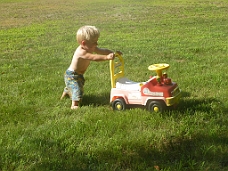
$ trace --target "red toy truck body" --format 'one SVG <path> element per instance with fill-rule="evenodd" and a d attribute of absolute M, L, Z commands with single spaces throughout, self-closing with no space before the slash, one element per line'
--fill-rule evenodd
<path fill-rule="evenodd" d="M 181 91 L 176 83 L 171 81 L 171 79 L 167 77 L 167 73 L 162 73 L 163 70 L 169 68 L 169 64 L 156 64 L 149 66 L 148 70 L 153 70 L 157 72 L 157 76 L 151 77 L 148 81 L 144 82 L 135 82 L 130 80 L 124 76 L 124 62 L 122 56 L 117 54 L 118 62 L 114 61 L 110 61 L 110 65 L 111 81 L 112 86 L 110 98 L 111 105 L 114 110 L 125 110 L 128 105 L 142 105 L 146 107 L 149 111 L 154 112 L 161 112 L 165 110 L 168 106 L 172 106 L 177 105 L 181 97 Z"/>

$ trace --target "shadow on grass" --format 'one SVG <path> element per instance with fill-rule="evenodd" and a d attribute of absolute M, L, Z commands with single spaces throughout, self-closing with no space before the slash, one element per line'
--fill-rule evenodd
<path fill-rule="evenodd" d="M 183 92 L 182 98 L 180 102 L 176 108 L 176 110 L 180 112 L 185 113 L 185 112 L 193 114 L 194 113 L 197 111 L 210 113 L 211 112 L 220 112 L 225 113 L 223 112 L 228 112 L 228 110 L 221 101 L 217 100 L 219 99 L 208 97 L 210 98 L 204 97 L 206 98 L 187 98 L 190 97 L 190 94 L 186 92 Z"/>
<path fill-rule="evenodd" d="M 175 110 L 180 112 L 183 113 L 187 112 L 189 114 L 193 114 L 197 111 L 210 113 L 208 112 L 228 112 L 228 110 L 221 101 L 218 100 L 214 98 L 187 98 L 190 97 L 190 93 L 186 92 L 183 92 L 183 94 L 179 104 L 174 108 L 169 108 L 174 111 L 176 111 Z M 96 95 L 86 95 L 83 97 L 83 101 L 82 105 L 85 106 L 94 105 L 92 106 L 97 106 L 110 105 L 110 94 L 107 92 L 102 94 Z M 137 105 L 132 105 L 127 108 L 137 108 L 146 109 L 146 107 L 145 106 Z"/>
<path fill-rule="evenodd" d="M 89 95 L 85 94 L 83 97 L 82 105 L 85 106 L 93 105 L 94 106 L 98 106 L 109 105 L 110 103 L 109 104 L 110 98 L 110 93 L 106 92 L 101 94 L 95 95 Z"/>
<path fill-rule="evenodd" d="M 216 170 L 225 171 L 228 167 L 228 151 L 222 151 L 215 147 L 227 146 L 228 140 L 228 135 L 223 133 L 214 136 L 208 136 L 197 134 L 187 140 L 185 137 L 174 137 L 167 139 L 169 140 L 164 139 L 159 148 L 155 145 L 142 141 L 135 142 L 125 141 L 126 142 L 120 141 L 118 146 L 122 148 L 115 149 L 115 147 L 111 148 L 96 149 L 90 150 L 90 148 L 80 148 L 76 145 L 73 146 L 64 144 L 64 140 L 60 141 L 51 141 L 49 138 L 45 139 L 35 139 L 31 143 L 36 146 L 43 161 L 34 163 L 32 170 L 51 170 L 60 171 L 65 170 L 70 171 L 79 170 L 77 171 L 98 170 L 155 170 L 154 167 L 158 166 L 162 169 L 183 171 L 184 170 Z"/>
<path fill-rule="evenodd" d="M 92 142 L 92 145 L 85 146 L 87 135 L 83 134 L 65 136 L 54 140 L 48 133 L 44 133 L 41 137 L 37 137 L 29 138 L 27 143 L 26 143 L 20 148 L 28 148 L 29 150 L 24 151 L 19 148 L 2 150 L 1 156 L 2 160 L 0 163 L 0 170 L 4 170 L 3 167 L 9 170 L 16 170 L 17 164 L 22 163 L 27 170 L 40 170 L 71 171 L 120 170 L 157 170 L 153 167 L 158 166 L 162 169 L 167 170 L 191 171 L 192 170 L 224 171 L 228 170 L 228 136 L 227 131 L 223 130 L 209 134 L 201 133 L 198 131 L 187 137 L 183 135 L 168 137 L 164 137 L 160 142 L 151 140 L 147 142 L 140 140 L 140 135 L 138 141 L 131 141 L 127 139 L 118 140 L 118 143 L 112 143 L 109 138 L 106 144 L 106 139 L 102 140 L 101 142 L 107 145 L 102 148 L 98 145 L 98 149 Z M 190 99 L 183 97 L 177 110 L 181 112 L 198 111 L 211 112 L 215 111 L 218 106 L 223 104 L 217 100 L 212 98 L 202 99 Z M 85 105 L 105 105 L 109 104 L 109 94 L 108 93 L 95 96 L 85 96 Z M 78 130 L 84 130 L 84 126 L 76 125 Z M 219 124 L 228 124 L 226 119 Z M 94 135 L 97 135 L 96 131 L 94 131 Z M 56 133 L 53 129 L 52 134 Z"/>

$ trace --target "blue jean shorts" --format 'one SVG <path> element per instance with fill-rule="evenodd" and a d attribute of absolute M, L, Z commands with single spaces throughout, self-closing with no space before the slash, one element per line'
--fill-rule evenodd
<path fill-rule="evenodd" d="M 68 70 L 66 70 L 64 77 L 65 82 L 67 90 L 71 92 L 69 92 L 72 96 L 72 100 L 75 101 L 80 101 L 82 98 L 84 90 L 83 88 L 85 81 L 85 80 L 82 74 L 78 74 L 74 71 Z"/>

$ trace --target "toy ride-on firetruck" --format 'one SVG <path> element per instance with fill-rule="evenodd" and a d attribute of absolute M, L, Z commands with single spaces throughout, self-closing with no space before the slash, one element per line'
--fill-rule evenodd
<path fill-rule="evenodd" d="M 110 61 L 111 87 L 110 101 L 113 109 L 120 111 L 125 110 L 128 106 L 133 105 L 142 105 L 146 107 L 150 112 L 163 112 L 167 107 L 174 106 L 178 103 L 181 97 L 181 91 L 176 83 L 171 80 L 165 72 L 163 74 L 163 71 L 169 68 L 169 64 L 157 64 L 151 65 L 147 68 L 152 71 L 156 71 L 157 75 L 150 78 L 145 82 L 136 82 L 132 81 L 125 77 L 124 72 L 124 61 L 122 56 L 116 53 L 115 55 L 115 59 Z"/>

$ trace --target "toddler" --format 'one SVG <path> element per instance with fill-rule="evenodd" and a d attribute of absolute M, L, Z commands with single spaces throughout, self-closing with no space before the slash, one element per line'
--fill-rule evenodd
<path fill-rule="evenodd" d="M 100 48 L 98 46 L 98 40 L 100 33 L 98 29 L 94 26 L 82 26 L 77 32 L 76 38 L 79 45 L 74 53 L 71 63 L 68 69 L 66 70 L 64 78 L 66 86 L 64 89 L 61 99 L 65 96 L 68 95 L 70 96 L 72 100 L 71 109 L 77 109 L 79 105 L 79 101 L 81 101 L 83 94 L 83 88 L 85 81 L 83 75 L 86 71 L 90 63 L 90 61 L 98 61 L 113 60 L 115 57 L 114 52 L 108 49 Z M 117 52 L 121 54 L 123 53 L 119 52 Z"/>

